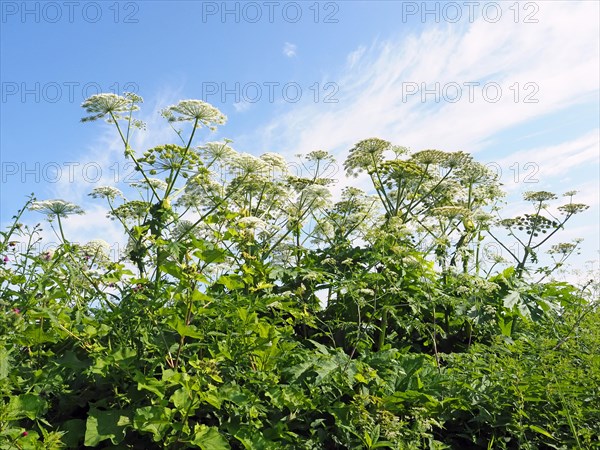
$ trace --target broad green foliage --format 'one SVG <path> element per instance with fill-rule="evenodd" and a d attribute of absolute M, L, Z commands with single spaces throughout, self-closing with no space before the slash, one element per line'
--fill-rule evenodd
<path fill-rule="evenodd" d="M 143 100 L 135 95 L 102 94 L 90 98 L 82 105 L 90 115 L 82 121 L 108 120 L 123 142 L 124 154 L 136 167 L 139 178 L 129 185 L 96 187 L 89 195 L 106 203 L 108 216 L 121 224 L 128 243 L 118 261 L 108 255 L 108 243 L 98 240 L 83 245 L 72 243 L 63 228 L 70 215 L 85 213 L 80 207 L 66 201 L 29 199 L 0 240 L 0 449 L 102 448 L 107 449 L 451 449 L 561 449 L 598 447 L 600 434 L 600 339 L 597 281 L 578 287 L 552 279 L 552 274 L 579 245 L 550 241 L 584 205 L 574 203 L 572 191 L 556 218 L 547 203 L 558 199 L 548 192 L 525 193 L 534 211 L 511 219 L 502 219 L 498 205 L 502 195 L 497 178 L 467 153 L 426 150 L 414 153 L 375 137 L 355 144 L 344 164 L 348 175 L 361 176 L 372 184 L 368 192 L 350 186 L 336 200 L 331 193 L 334 159 L 325 151 L 312 151 L 293 167 L 279 154 L 252 155 L 235 151 L 230 141 L 195 144 L 204 129 L 223 124 L 227 119 L 213 106 L 189 99 L 163 110 L 179 141 L 139 152 L 130 145 L 133 132 L 146 126 L 134 116 Z M 23 214 L 44 213 L 61 242 L 54 251 L 36 252 L 41 226 L 23 226 Z M 501 244 L 511 265 L 486 261 L 486 242 Z M 544 246 L 554 259 L 552 265 L 535 268 Z"/>

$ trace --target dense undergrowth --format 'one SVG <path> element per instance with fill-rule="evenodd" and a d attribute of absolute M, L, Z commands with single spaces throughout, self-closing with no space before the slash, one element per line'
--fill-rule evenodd
<path fill-rule="evenodd" d="M 140 154 L 129 146 L 133 130 L 144 125 L 132 117 L 142 100 L 138 96 L 103 94 L 86 100 L 87 121 L 104 118 L 114 125 L 140 177 L 124 193 L 115 187 L 96 187 L 90 195 L 106 200 L 111 218 L 121 223 L 129 242 L 119 261 L 109 258 L 105 242 L 73 243 L 63 232 L 64 221 L 83 210 L 67 201 L 30 199 L 1 237 L 0 298 L 0 449 L 110 448 L 115 449 L 374 449 L 546 449 L 599 448 L 600 432 L 600 321 L 595 280 L 578 287 L 552 278 L 579 243 L 553 243 L 569 218 L 585 209 L 567 192 L 564 203 L 549 192 L 527 192 L 528 214 L 502 219 L 498 205 L 502 194 L 496 176 L 466 153 L 429 150 L 413 153 L 375 137 L 357 143 L 343 165 L 348 173 L 371 181 L 370 193 L 347 187 L 334 203 L 329 192 L 335 181 L 325 177 L 334 160 L 323 150 L 308 154 L 301 165 L 292 166 L 273 152 L 257 157 L 235 152 L 228 141 L 194 145 L 197 129 L 225 123 L 219 111 L 201 101 L 186 100 L 163 111 L 170 123 L 191 122 L 191 131 L 175 130 L 182 143 L 159 146 Z M 28 209 L 46 214 L 61 243 L 54 250 L 38 251 L 39 228 L 21 224 Z M 489 242 L 502 251 L 489 255 Z M 539 253 L 548 250 L 547 267 Z"/>

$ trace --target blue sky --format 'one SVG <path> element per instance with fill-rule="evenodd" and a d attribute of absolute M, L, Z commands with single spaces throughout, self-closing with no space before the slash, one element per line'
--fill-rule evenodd
<path fill-rule="evenodd" d="M 4 227 L 31 191 L 40 199 L 62 198 L 82 205 L 88 214 L 70 219 L 66 229 L 74 241 L 117 235 L 116 225 L 105 219 L 103 205 L 85 195 L 95 187 L 131 174 L 112 129 L 102 124 L 81 124 L 81 103 L 88 94 L 133 90 L 145 98 L 141 117 L 148 122 L 148 130 L 134 142 L 137 149 L 175 140 L 157 111 L 184 98 L 198 98 L 214 104 L 228 116 L 228 123 L 216 132 L 201 134 L 201 140 L 233 139 L 236 150 L 258 154 L 272 150 L 288 157 L 318 149 L 332 151 L 341 166 L 349 148 L 360 139 L 376 136 L 416 150 L 431 148 L 449 151 L 464 150 L 500 172 L 511 202 L 505 216 L 524 209 L 519 195 L 527 190 L 580 191 L 576 200 L 592 207 L 574 219 L 559 241 L 585 237 L 582 255 L 574 260 L 580 267 L 598 258 L 599 240 L 600 118 L 599 101 L 600 24 L 599 2 L 402 2 L 398 1 L 268 2 L 145 1 L 141 2 L 20 2 L 0 1 L 0 76 L 2 85 L 0 136 L 2 175 L 0 223 Z M 34 223 L 42 218 L 29 212 L 25 220 Z M 339 171 L 340 187 L 348 182 Z"/>

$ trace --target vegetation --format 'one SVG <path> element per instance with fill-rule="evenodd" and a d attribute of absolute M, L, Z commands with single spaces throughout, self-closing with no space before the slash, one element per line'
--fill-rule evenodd
<path fill-rule="evenodd" d="M 374 137 L 355 144 L 344 164 L 348 175 L 363 176 L 373 184 L 370 194 L 350 186 L 333 202 L 329 174 L 333 158 L 323 150 L 309 153 L 293 175 L 282 156 L 270 153 L 257 157 L 232 150 L 230 141 L 194 144 L 199 129 L 225 123 L 223 114 L 202 101 L 186 100 L 164 110 L 165 119 L 190 129 L 174 129 L 181 143 L 158 146 L 140 154 L 129 145 L 133 132 L 145 125 L 133 117 L 143 99 L 133 95 L 94 95 L 82 105 L 90 115 L 84 121 L 104 119 L 113 124 L 123 142 L 126 157 L 135 164 L 140 178 L 123 192 L 115 187 L 98 187 L 90 194 L 107 202 L 110 217 L 121 224 L 129 242 L 119 261 L 109 259 L 106 241 L 93 241 L 84 245 L 69 241 L 62 228 L 69 215 L 84 213 L 77 205 L 61 200 L 29 201 L 0 236 L 0 439 L 0 449 L 104 448 L 109 449 L 445 449 L 551 449 L 598 448 L 600 435 L 600 339 L 597 279 L 578 287 L 551 277 L 579 244 L 549 242 L 584 205 L 573 203 L 573 192 L 555 209 L 556 195 L 546 192 L 525 193 L 532 212 L 510 219 L 500 217 L 501 185 L 492 173 L 466 153 L 429 150 L 414 153 Z M 54 251 L 35 252 L 41 229 L 20 222 L 28 209 L 46 214 L 61 243 Z M 553 264 L 538 268 L 542 249 L 551 252 Z M 489 256 L 490 241 L 503 252 Z"/>

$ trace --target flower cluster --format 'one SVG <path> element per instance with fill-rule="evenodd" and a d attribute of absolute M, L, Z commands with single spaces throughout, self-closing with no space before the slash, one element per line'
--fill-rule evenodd
<path fill-rule="evenodd" d="M 162 115 L 170 122 L 193 121 L 197 129 L 203 125 L 212 130 L 216 129 L 216 125 L 220 125 L 226 123 L 227 117 L 223 114 L 215 107 L 203 101 L 202 100 L 181 100 L 177 105 L 173 105 L 168 107 L 162 111 Z"/>
<path fill-rule="evenodd" d="M 148 189 L 152 188 L 154 190 L 158 190 L 165 191 L 167 188 L 167 183 L 162 180 L 155 178 L 149 178 L 146 180 L 142 180 L 136 181 L 129 183 L 130 186 L 135 188 Z"/>
<path fill-rule="evenodd" d="M 150 210 L 151 204 L 147 202 L 135 200 L 127 202 L 108 213 L 108 217 L 114 220 L 114 219 L 119 218 L 124 221 L 134 221 L 142 219 L 148 215 Z"/>
<path fill-rule="evenodd" d="M 202 235 L 204 230 L 209 226 L 203 222 L 195 225 L 194 223 L 188 220 L 179 220 L 175 226 L 173 232 L 173 236 L 175 240 L 180 240 L 186 237 L 194 236 L 196 238 L 200 238 Z"/>
<path fill-rule="evenodd" d="M 197 174 L 199 175 L 191 177 L 185 185 L 184 192 L 176 201 L 176 205 L 187 208 L 210 207 L 214 206 L 219 200 L 223 194 L 221 185 L 212 179 L 204 173 Z"/>
<path fill-rule="evenodd" d="M 188 177 L 188 173 L 193 173 L 199 170 L 203 165 L 199 155 L 194 151 L 189 151 L 184 147 L 172 144 L 168 144 L 154 147 L 144 152 L 142 157 L 138 160 L 140 164 L 144 163 L 150 166 L 149 174 L 154 175 L 165 172 L 172 172 L 176 170 L 181 170 L 184 178 Z M 166 181 L 169 182 L 168 178 Z"/>
<path fill-rule="evenodd" d="M 521 231 L 525 230 L 527 234 L 532 234 L 537 237 L 540 232 L 545 234 L 550 228 L 556 228 L 560 226 L 557 221 L 553 221 L 539 214 L 524 214 L 524 216 L 519 216 L 513 219 L 505 219 L 500 223 L 507 228 L 518 227 L 516 228 Z"/>
<path fill-rule="evenodd" d="M 586 210 L 590 207 L 589 206 L 584 204 L 575 203 L 572 203 L 565 205 L 558 207 L 562 214 L 571 215 L 577 214 Z"/>
<path fill-rule="evenodd" d="M 55 217 L 65 217 L 69 215 L 78 215 L 85 214 L 84 210 L 75 204 L 58 199 L 53 200 L 35 201 L 30 204 L 29 209 L 33 211 L 37 211 L 48 215 L 49 220 Z"/>
<path fill-rule="evenodd" d="M 432 210 L 432 212 L 434 215 L 451 219 L 453 218 L 462 217 L 469 215 L 469 209 L 459 206 L 443 206 L 441 207 L 437 207 Z"/>
<path fill-rule="evenodd" d="M 245 176 L 255 174 L 265 174 L 267 166 L 267 162 L 248 153 L 239 153 L 234 156 L 231 162 L 231 168 L 234 173 L 238 176 Z"/>
<path fill-rule="evenodd" d="M 90 241 L 81 247 L 81 249 L 87 259 L 91 259 L 92 261 L 98 264 L 104 264 L 110 261 L 109 257 L 110 245 L 106 241 L 99 239 Z"/>
<path fill-rule="evenodd" d="M 430 165 L 439 165 L 443 164 L 447 157 L 447 153 L 439 150 L 428 149 L 417 152 L 411 155 L 411 159 L 416 162 L 427 166 Z"/>
<path fill-rule="evenodd" d="M 331 193 L 326 187 L 317 185 L 310 185 L 301 191 L 301 198 L 308 207 L 312 209 L 320 208 L 326 206 L 329 201 L 331 197 Z"/>
<path fill-rule="evenodd" d="M 197 152 L 205 162 L 207 167 L 211 167 L 215 163 L 221 164 L 226 164 L 234 158 L 237 153 L 232 147 L 228 145 L 231 141 L 227 139 L 223 142 L 209 142 L 197 148 Z"/>
<path fill-rule="evenodd" d="M 108 115 L 107 121 L 111 123 L 115 120 L 123 117 L 123 114 L 139 110 L 139 108 L 135 103 L 142 103 L 143 99 L 135 94 L 126 92 L 125 96 L 121 96 L 111 93 L 104 93 L 92 96 L 85 100 L 81 106 L 91 115 L 81 119 L 82 122 L 94 121 L 102 118 Z M 144 124 L 135 122 L 141 126 Z"/>
<path fill-rule="evenodd" d="M 393 146 L 390 142 L 377 138 L 369 138 L 359 142 L 350 150 L 349 155 L 344 163 L 344 167 L 348 176 L 358 176 L 359 173 L 369 170 L 384 160 L 383 154 L 387 151 L 392 150 Z"/>
<path fill-rule="evenodd" d="M 528 191 L 523 194 L 524 201 L 529 201 L 535 203 L 548 201 L 557 199 L 558 197 L 554 194 L 550 192 L 546 191 Z"/>
<path fill-rule="evenodd" d="M 238 224 L 243 228 L 248 229 L 263 229 L 263 230 L 267 228 L 267 223 L 263 220 L 257 217 L 251 216 L 243 217 L 238 220 Z"/>
<path fill-rule="evenodd" d="M 288 165 L 286 160 L 281 155 L 274 153 L 268 152 L 261 155 L 260 158 L 263 161 L 268 165 L 271 170 L 278 170 L 284 173 L 286 173 L 288 169 Z"/>
<path fill-rule="evenodd" d="M 547 253 L 552 254 L 557 254 L 568 255 L 575 251 L 582 239 L 577 239 L 570 243 L 562 243 L 556 244 L 551 246 Z"/>
<path fill-rule="evenodd" d="M 114 187 L 110 186 L 102 186 L 92 190 L 92 192 L 88 195 L 96 199 L 102 198 L 106 198 L 110 200 L 114 200 L 117 197 L 125 198 L 124 197 L 123 193 L 118 189 Z"/>

